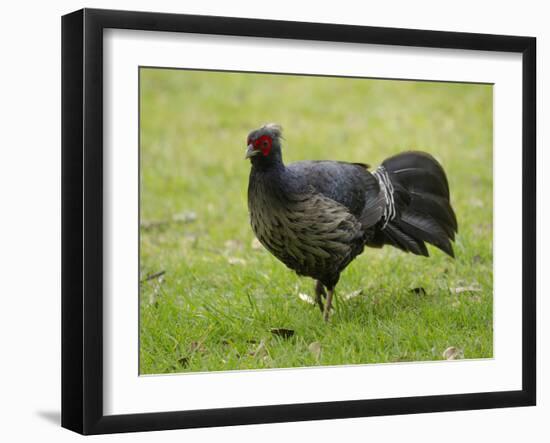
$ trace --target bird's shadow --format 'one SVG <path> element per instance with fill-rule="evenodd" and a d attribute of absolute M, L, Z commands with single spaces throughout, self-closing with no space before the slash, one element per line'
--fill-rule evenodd
<path fill-rule="evenodd" d="M 422 287 L 409 290 L 402 290 L 400 295 L 381 287 L 371 287 L 367 288 L 362 288 L 362 295 L 347 301 L 336 299 L 336 309 L 339 319 L 343 321 L 361 324 L 368 321 L 372 316 L 376 316 L 378 319 L 391 318 L 396 310 L 403 310 L 409 307 L 415 307 L 420 297 L 426 299 L 432 298 L 436 295 L 428 292 Z"/>
<path fill-rule="evenodd" d="M 61 426 L 61 412 L 58 410 L 50 410 L 46 411 L 36 411 L 36 415 L 46 421 L 57 426 Z"/>

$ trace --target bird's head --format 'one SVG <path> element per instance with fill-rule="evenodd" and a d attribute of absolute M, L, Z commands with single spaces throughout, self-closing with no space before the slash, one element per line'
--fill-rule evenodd
<path fill-rule="evenodd" d="M 245 159 L 250 159 L 253 164 L 265 164 L 282 161 L 281 150 L 282 128 L 281 126 L 273 123 L 270 123 L 250 132 L 247 138 L 247 147 L 245 155 Z"/>

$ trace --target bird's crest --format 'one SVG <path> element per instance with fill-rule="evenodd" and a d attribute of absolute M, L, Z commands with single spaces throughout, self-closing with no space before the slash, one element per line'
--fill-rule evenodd
<path fill-rule="evenodd" d="M 263 125 L 261 129 L 265 129 L 271 131 L 274 135 L 275 136 L 279 138 L 283 138 L 282 135 L 283 129 L 281 125 L 274 123 L 267 123 Z"/>

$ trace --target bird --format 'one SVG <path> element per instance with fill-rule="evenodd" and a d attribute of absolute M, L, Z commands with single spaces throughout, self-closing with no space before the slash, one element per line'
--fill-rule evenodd
<path fill-rule="evenodd" d="M 432 155 L 419 151 L 405 151 L 389 157 L 372 171 L 369 164 L 327 160 L 310 160 L 284 164 L 282 153 L 282 126 L 271 122 L 252 131 L 247 135 L 245 157 L 251 164 L 248 186 L 248 208 L 251 227 L 257 239 L 272 255 L 297 274 L 314 279 L 315 303 L 320 309 L 325 322 L 329 320 L 335 289 L 342 272 L 366 247 L 381 248 L 386 245 L 417 255 L 428 257 L 427 242 L 454 258 L 452 243 L 458 230 L 457 218 L 450 202 L 449 184 L 444 169 Z"/>

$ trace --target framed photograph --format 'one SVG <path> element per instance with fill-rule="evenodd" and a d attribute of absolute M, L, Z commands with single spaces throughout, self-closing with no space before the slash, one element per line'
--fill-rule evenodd
<path fill-rule="evenodd" d="M 535 77 L 536 43 L 535 38 L 236 18 L 84 9 L 62 17 L 62 426 L 83 434 L 93 434 L 535 405 L 536 398 L 535 285 L 536 236 Z"/>

